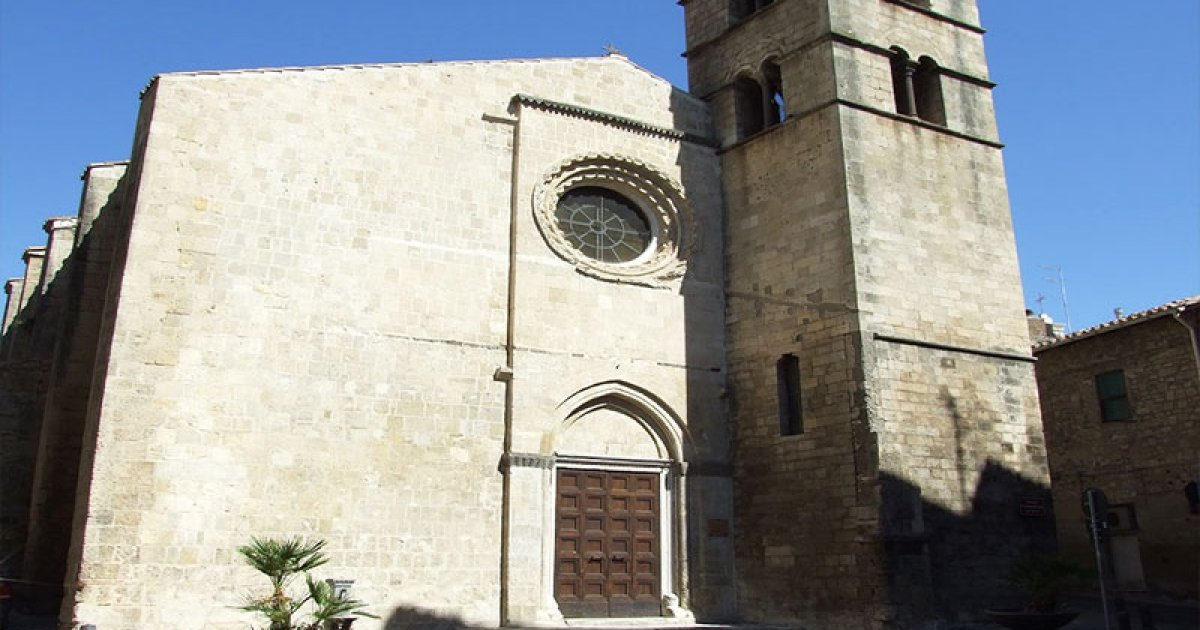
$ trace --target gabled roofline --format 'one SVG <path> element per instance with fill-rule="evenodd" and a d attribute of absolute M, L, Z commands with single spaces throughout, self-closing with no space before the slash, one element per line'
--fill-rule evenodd
<path fill-rule="evenodd" d="M 569 103 L 560 102 L 520 93 L 511 98 L 513 102 L 566 115 L 597 121 L 636 132 L 648 134 L 679 141 L 685 141 L 713 148 L 719 148 L 713 139 L 686 132 L 678 129 L 664 127 L 616 114 Z"/>
<path fill-rule="evenodd" d="M 1036 353 L 1047 349 L 1059 347 L 1077 341 L 1150 321 L 1184 311 L 1200 304 L 1200 294 L 1174 301 L 1075 332 L 1062 338 L 1042 343 L 1035 346 L 1033 350 Z"/>
<path fill-rule="evenodd" d="M 597 56 L 574 56 L 467 60 L 455 60 L 407 62 L 390 62 L 343 64 L 308 66 L 292 66 L 168 72 L 158 74 L 151 78 L 151 83 L 159 78 L 170 77 L 192 77 L 255 74 L 314 72 L 372 69 L 385 69 L 428 66 L 432 65 L 449 66 L 524 63 L 618 60 L 662 83 L 690 96 L 686 91 L 674 85 L 665 79 L 634 62 L 621 53 L 610 53 Z"/>

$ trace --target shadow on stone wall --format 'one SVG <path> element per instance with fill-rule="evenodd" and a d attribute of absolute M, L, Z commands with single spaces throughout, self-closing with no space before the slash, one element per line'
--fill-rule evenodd
<path fill-rule="evenodd" d="M 24 599 L 36 603 L 35 609 L 55 610 L 60 597 L 74 522 L 84 430 L 114 244 L 122 228 L 121 206 L 125 189 L 120 184 L 110 192 L 86 234 L 78 242 L 46 288 L 29 300 L 0 340 L 0 468 L 3 481 L 0 485 L 0 560 L 0 575 L 24 577 Z"/>
<path fill-rule="evenodd" d="M 969 514 L 959 514 L 921 498 L 920 489 L 906 480 L 881 472 L 883 544 L 890 603 L 902 622 L 917 618 L 935 618 L 947 620 L 971 620 L 987 608 L 1020 607 L 1022 595 L 1004 580 L 1018 558 L 1032 553 L 1046 554 L 1055 552 L 1054 526 L 1049 487 L 1026 478 L 993 461 L 988 461 L 977 482 Z"/>
<path fill-rule="evenodd" d="M 401 606 L 394 610 L 386 619 L 384 626 L 385 630 L 465 630 L 471 628 L 480 628 L 483 626 L 474 626 L 455 616 L 444 615 L 428 610 L 413 607 Z"/>

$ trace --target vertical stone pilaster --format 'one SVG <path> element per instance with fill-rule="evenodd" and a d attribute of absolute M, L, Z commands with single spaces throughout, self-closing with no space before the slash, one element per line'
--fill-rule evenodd
<path fill-rule="evenodd" d="M 2 323 L 0 323 L 0 335 L 5 335 L 10 327 L 20 308 L 20 301 L 24 280 L 21 278 L 10 278 L 5 283 L 4 288 L 6 296 L 6 300 Z"/>
<path fill-rule="evenodd" d="M 514 454 L 507 457 L 505 481 L 507 486 L 505 510 L 508 521 L 508 537 L 506 541 L 504 623 L 508 625 L 531 626 L 562 623 L 562 618 L 552 594 L 554 566 L 545 559 L 553 557 L 554 512 L 552 507 L 547 511 L 549 493 L 553 491 L 553 457 L 528 454 Z"/>
<path fill-rule="evenodd" d="M 87 216 L 92 238 L 81 237 L 81 218 L 53 217 L 44 224 L 48 235 L 46 263 L 43 269 L 43 285 L 47 287 L 34 328 L 35 344 L 50 362 L 44 405 L 40 411 L 29 505 L 29 525 L 23 567 L 27 579 L 57 585 L 63 581 L 74 519 L 82 442 L 100 335 L 101 317 L 113 253 L 115 225 L 96 222 L 103 212 L 120 210 L 119 185 L 124 166 L 112 172 L 116 177 L 98 180 L 85 176 L 79 216 Z"/>
<path fill-rule="evenodd" d="M 35 246 L 26 248 L 22 257 L 26 267 L 23 279 L 20 301 L 20 308 L 24 309 L 32 299 L 34 295 L 40 295 L 43 290 L 41 282 L 46 255 L 46 246 Z"/>
<path fill-rule="evenodd" d="M 122 162 L 90 164 L 82 176 L 84 187 L 79 212 L 75 238 L 77 248 L 91 232 L 93 225 L 106 207 L 120 205 L 120 198 L 123 192 L 119 186 L 129 164 Z"/>
<path fill-rule="evenodd" d="M 75 217 L 52 217 L 46 221 L 43 227 L 48 236 L 45 260 L 41 274 L 42 293 L 45 293 L 50 285 L 57 277 L 65 262 L 74 249 L 76 230 L 79 223 Z"/>

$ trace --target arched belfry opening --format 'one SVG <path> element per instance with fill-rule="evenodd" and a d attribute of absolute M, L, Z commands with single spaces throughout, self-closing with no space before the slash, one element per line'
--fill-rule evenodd
<path fill-rule="evenodd" d="M 732 84 L 736 140 L 744 139 L 780 123 L 787 118 L 788 112 L 784 94 L 783 75 L 777 59 L 773 57 L 763 61 L 756 74 L 744 73 L 738 76 Z"/>
<path fill-rule="evenodd" d="M 941 82 L 941 70 L 936 61 L 927 56 L 922 56 L 917 63 L 913 78 L 913 82 L 916 104 L 916 114 L 920 119 L 943 126 L 946 124 L 946 116 L 943 92 Z"/>
<path fill-rule="evenodd" d="M 730 0 L 729 10 L 731 21 L 735 23 L 748 17 L 772 4 L 773 0 Z"/>
<path fill-rule="evenodd" d="M 741 140 L 761 131 L 766 127 L 764 99 L 762 86 L 754 79 L 748 76 L 741 76 L 733 83 L 735 116 L 736 122 L 736 138 Z"/>
<path fill-rule="evenodd" d="M 765 128 L 782 122 L 787 116 L 787 109 L 784 97 L 782 74 L 780 67 L 776 60 L 772 58 L 765 61 L 762 66 L 761 72 L 763 79 L 763 98 L 765 109 L 764 116 Z"/>
<path fill-rule="evenodd" d="M 893 46 L 891 54 L 892 81 L 896 112 L 902 115 L 914 117 L 924 121 L 943 126 L 946 124 L 946 114 L 941 81 L 941 69 L 935 60 L 927 56 L 922 56 L 915 63 L 906 50 Z"/>

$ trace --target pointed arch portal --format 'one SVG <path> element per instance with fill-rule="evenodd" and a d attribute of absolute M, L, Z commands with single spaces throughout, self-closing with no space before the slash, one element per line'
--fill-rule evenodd
<path fill-rule="evenodd" d="M 544 454 L 510 457 L 510 466 L 535 466 L 543 471 L 539 507 L 543 515 L 540 611 L 535 616 L 543 621 L 573 618 L 687 616 L 678 603 L 687 600 L 683 587 L 685 568 L 684 483 L 686 430 L 676 413 L 651 393 L 625 382 L 601 382 L 578 391 L 558 404 L 554 426 L 543 443 Z M 514 504 L 511 518 L 518 518 Z"/>

